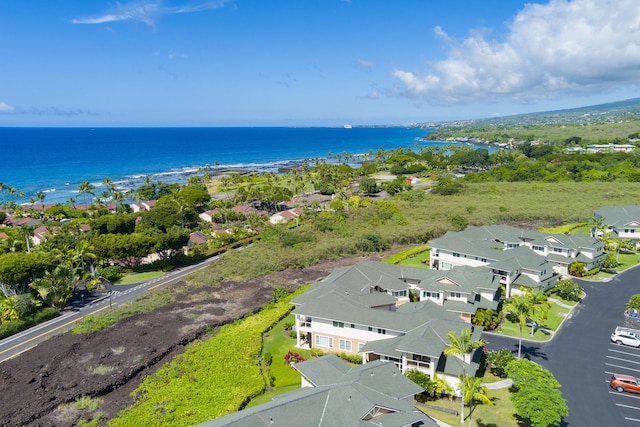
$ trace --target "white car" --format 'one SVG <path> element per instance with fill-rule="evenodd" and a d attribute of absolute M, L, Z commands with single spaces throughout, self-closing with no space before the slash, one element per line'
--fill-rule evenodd
<path fill-rule="evenodd" d="M 634 347 L 640 347 L 640 337 L 635 332 L 627 331 L 622 331 L 617 328 L 611 335 L 611 341 L 618 344 L 622 344 Z"/>

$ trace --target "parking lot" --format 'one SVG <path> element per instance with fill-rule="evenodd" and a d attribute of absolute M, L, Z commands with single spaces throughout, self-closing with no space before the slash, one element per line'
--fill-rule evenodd
<path fill-rule="evenodd" d="M 604 380 L 607 386 L 609 385 L 609 379 L 613 373 L 624 374 L 630 375 L 636 377 L 640 377 L 640 349 L 632 347 L 610 343 L 607 349 L 608 352 L 605 358 L 604 369 Z M 609 387 L 609 393 L 611 396 L 613 404 L 619 409 L 621 414 L 626 421 L 636 423 L 640 427 L 640 394 L 629 393 L 625 392 L 621 393 Z"/>
<path fill-rule="evenodd" d="M 551 341 L 546 343 L 523 341 L 523 355 L 550 370 L 562 385 L 561 391 L 569 406 L 569 416 L 564 419 L 563 427 L 615 426 L 640 427 L 640 394 L 620 393 L 609 387 L 609 379 L 612 373 L 626 374 L 640 377 L 640 349 L 613 343 L 609 338 L 616 327 L 624 325 L 624 305 L 632 294 L 640 293 L 640 266 L 619 275 L 609 282 L 594 282 L 580 281 L 587 295 L 557 332 Z M 488 349 L 508 348 L 517 354 L 518 340 L 485 333 L 482 337 L 489 341 Z"/>

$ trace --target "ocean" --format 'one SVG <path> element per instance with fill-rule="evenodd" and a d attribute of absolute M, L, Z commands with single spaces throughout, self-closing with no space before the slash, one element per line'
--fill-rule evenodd
<path fill-rule="evenodd" d="M 202 167 L 209 167 L 212 172 L 231 168 L 273 172 L 277 172 L 279 168 L 299 164 L 303 161 L 344 153 L 362 154 L 380 149 L 413 148 L 436 145 L 443 146 L 447 143 L 420 140 L 433 130 L 405 127 L 369 128 L 365 127 L 337 128 L 240 127 L 236 128 L 211 127 L 207 128 L 0 128 L 0 146 L 2 150 L 2 164 L 0 168 L 0 181 L 25 193 L 23 199 L 0 193 L 0 201 L 12 200 L 18 203 L 26 203 L 40 191 L 46 194 L 44 204 L 65 203 L 77 195 L 79 185 L 84 181 L 92 182 L 98 195 L 105 189 L 102 183 L 105 178 L 111 179 L 120 190 L 135 188 L 142 184 L 147 176 L 156 181 L 184 183 Z"/>

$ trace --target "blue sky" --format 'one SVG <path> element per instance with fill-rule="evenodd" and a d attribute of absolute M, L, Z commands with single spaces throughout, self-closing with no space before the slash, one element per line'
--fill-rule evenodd
<path fill-rule="evenodd" d="M 290 0 L 150 1 L 4 0 L 0 2 L 0 126 L 328 126 L 407 123 L 489 117 L 590 105 L 640 96 L 640 0 L 560 0 L 525 2 L 518 0 L 349 0 Z"/>

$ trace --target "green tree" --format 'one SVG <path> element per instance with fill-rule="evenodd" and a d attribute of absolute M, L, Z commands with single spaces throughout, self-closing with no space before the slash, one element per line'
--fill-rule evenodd
<path fill-rule="evenodd" d="M 51 271 L 46 273 L 42 278 L 35 279 L 29 286 L 35 290 L 45 303 L 57 310 L 61 310 L 66 304 L 68 300 L 72 295 L 75 287 L 75 278 L 72 269 L 65 265 L 61 264 Z"/>
<path fill-rule="evenodd" d="M 460 364 L 463 370 L 461 385 L 463 398 L 465 395 L 465 381 L 464 381 L 466 365 L 470 363 L 472 354 L 476 349 L 484 347 L 488 342 L 482 339 L 473 341 L 472 336 L 473 332 L 471 328 L 466 328 L 461 331 L 460 335 L 458 335 L 453 331 L 448 332 L 447 337 L 449 345 L 444 351 L 445 356 L 460 358 L 461 360 Z M 461 418 L 460 422 L 464 424 L 464 406 L 465 400 L 461 398 Z"/>
<path fill-rule="evenodd" d="M 515 391 L 511 393 L 511 399 L 519 416 L 530 420 L 532 427 L 547 427 L 560 425 L 563 416 L 568 416 L 569 412 L 567 404 L 559 389 L 561 386 L 551 372 L 526 359 L 511 361 L 507 366 L 506 370 L 509 376 L 513 381 L 513 387 Z"/>
<path fill-rule="evenodd" d="M 578 302 L 581 298 L 583 293 L 583 289 L 574 281 L 570 279 L 562 279 L 557 282 L 555 286 L 556 294 L 560 297 L 566 300 L 571 301 Z"/>
<path fill-rule="evenodd" d="M 359 188 L 361 192 L 367 195 L 374 194 L 380 191 L 378 187 L 378 185 L 375 179 L 368 177 L 364 177 L 360 179 Z"/>

